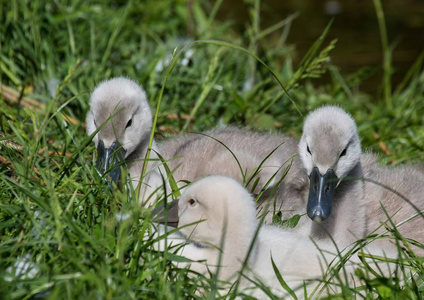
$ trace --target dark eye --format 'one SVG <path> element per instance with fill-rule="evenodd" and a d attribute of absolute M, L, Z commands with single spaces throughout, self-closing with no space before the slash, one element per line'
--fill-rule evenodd
<path fill-rule="evenodd" d="M 341 152 L 340 157 L 345 156 L 347 151 L 347 148 L 346 148 Z"/>
<path fill-rule="evenodd" d="M 131 126 L 132 124 L 132 119 L 130 119 L 127 124 L 126 127 L 127 128 Z"/>
<path fill-rule="evenodd" d="M 307 151 L 311 156 L 312 154 L 310 150 L 309 146 L 307 146 Z"/>
<path fill-rule="evenodd" d="M 196 200 L 192 199 L 189 199 L 188 202 L 190 206 L 194 206 L 196 204 Z"/>

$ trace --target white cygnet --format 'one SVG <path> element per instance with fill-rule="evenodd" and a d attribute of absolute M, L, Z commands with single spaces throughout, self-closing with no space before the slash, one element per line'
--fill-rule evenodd
<path fill-rule="evenodd" d="M 251 280 L 263 283 L 270 288 L 274 294 L 281 297 L 287 295 L 277 278 L 271 262 L 271 257 L 287 284 L 293 289 L 299 297 L 303 297 L 303 285 L 306 284 L 308 292 L 312 290 L 327 269 L 328 264 L 338 260 L 337 251 L 331 243 L 312 242 L 309 238 L 292 231 L 285 230 L 279 227 L 263 225 L 255 238 L 258 227 L 255 205 L 252 197 L 236 180 L 223 176 L 210 176 L 199 180 L 187 187 L 178 201 L 178 205 L 172 206 L 172 210 L 178 209 L 180 234 L 191 242 L 179 251 L 179 254 L 195 262 L 182 264 L 206 276 L 210 273 L 217 275 L 219 279 L 231 283 L 242 273 L 240 285 L 244 293 L 260 298 L 264 296 L 263 292 L 252 284 Z M 355 268 L 347 267 L 347 272 L 351 274 Z M 243 265 L 247 259 L 247 264 L 243 270 Z M 318 280 L 311 284 L 310 280 Z"/>
<path fill-rule="evenodd" d="M 97 167 L 101 175 L 109 172 L 110 180 L 116 182 L 121 174 L 119 165 L 126 161 L 134 188 L 138 185 L 142 172 L 144 161 L 148 148 L 152 127 L 152 116 L 145 92 L 136 82 L 124 77 L 118 77 L 100 83 L 91 94 L 90 107 L 86 120 L 87 132 L 89 136 L 99 128 L 98 132 L 93 138 L 98 153 Z M 156 144 L 153 140 L 152 148 L 146 170 L 146 175 L 142 180 L 142 184 L 139 202 L 153 202 L 152 194 L 163 185 L 162 177 L 167 175 L 156 153 L 158 149 Z"/>
<path fill-rule="evenodd" d="M 416 208 L 424 209 L 424 176 L 417 168 L 405 166 L 401 167 L 383 167 L 377 164 L 375 156 L 368 154 L 361 154 L 361 146 L 355 122 L 351 116 L 341 108 L 333 106 L 324 106 L 310 113 L 305 120 L 302 137 L 299 144 L 299 154 L 306 173 L 310 179 L 307 209 L 308 216 L 320 224 L 312 223 L 311 231 L 313 237 L 326 236 L 329 232 L 340 245 L 346 245 L 368 234 L 377 228 L 387 218 L 380 207 L 380 202 L 386 209 L 389 215 L 393 216 L 394 224 L 400 222 L 417 213 Z M 398 228 L 405 236 L 423 242 L 424 232 L 424 218 L 420 216 Z M 414 205 L 404 200 L 402 196 L 410 200 Z"/>

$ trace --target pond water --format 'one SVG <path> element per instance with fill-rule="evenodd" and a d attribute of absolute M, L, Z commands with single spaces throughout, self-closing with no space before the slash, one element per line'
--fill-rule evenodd
<path fill-rule="evenodd" d="M 382 52 L 380 34 L 374 5 L 372 0 L 330 0 L 326 1 L 314 0 L 281 0 L 277 1 L 267 0 L 262 0 L 261 7 L 261 25 L 262 29 L 274 24 L 295 12 L 301 13 L 293 22 L 287 42 L 295 45 L 294 63 L 298 63 L 309 48 L 322 32 L 330 20 L 334 17 L 334 22 L 328 36 L 328 41 L 335 38 L 339 39 L 331 55 L 333 63 L 340 67 L 342 74 L 349 74 L 365 66 L 380 66 L 382 61 Z M 392 60 L 395 70 L 393 77 L 393 83 L 399 82 L 419 55 L 424 49 L 424 0 L 383 0 L 382 3 L 386 21 L 389 43 L 396 46 L 394 51 Z M 238 29 L 243 30 L 249 21 L 248 6 L 244 0 L 225 0 L 221 6 L 218 17 L 223 20 L 234 20 Z M 378 72 L 361 86 L 364 90 L 371 91 L 378 89 L 382 72 Z"/>

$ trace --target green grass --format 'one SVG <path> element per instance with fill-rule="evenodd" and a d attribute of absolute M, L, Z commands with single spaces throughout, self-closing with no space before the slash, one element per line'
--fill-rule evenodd
<path fill-rule="evenodd" d="M 419 57 L 403 81 L 395 87 L 391 86 L 391 49 L 388 41 L 380 1 L 375 1 L 383 45 L 382 55 L 384 59 L 382 83 L 376 94 L 361 93 L 360 84 L 373 72 L 368 67 L 344 77 L 328 59 L 336 42 L 324 39 L 331 26 L 331 21 L 298 66 L 292 64 L 292 46 L 287 44 L 287 24 L 295 25 L 296 14 L 269 28 L 260 28 L 260 1 L 250 1 L 252 21 L 243 34 L 236 33 L 231 22 L 219 22 L 214 18 L 221 2 L 193 1 L 191 10 L 185 2 L 160 0 L 120 2 L 104 0 L 96 4 L 74 0 L 66 2 L 16 1 L 1 1 L 0 52 L 0 81 L 7 89 L 0 102 L 0 244 L 0 299 L 152 299 L 179 299 L 218 296 L 215 281 L 199 276 L 190 277 L 187 270 L 179 270 L 171 262 L 182 259 L 169 253 L 158 253 L 152 249 L 153 237 L 145 239 L 149 234 L 151 209 L 140 208 L 134 200 L 134 194 L 126 190 L 111 192 L 99 181 L 94 168 L 94 147 L 85 133 L 84 122 L 90 92 L 101 80 L 123 75 L 133 78 L 144 86 L 153 110 L 157 107 L 156 138 L 167 136 L 176 131 L 200 131 L 221 124 L 234 124 L 292 134 L 299 137 L 303 118 L 309 111 L 324 104 L 339 104 L 352 113 L 357 121 L 363 146 L 381 154 L 382 163 L 398 163 L 424 160 L 424 88 L 423 55 Z M 391 299 L 420 299 L 423 295 L 423 260 L 417 258 L 398 263 L 403 277 L 393 281 L 377 275 L 377 279 L 370 279 L 366 264 L 359 265 L 357 273 L 364 278 L 366 292 L 370 298 Z M 33 277 L 7 275 L 22 260 L 29 261 L 36 271 Z M 332 79 L 318 88 L 313 79 L 328 71 Z M 131 211 L 131 217 L 119 223 L 115 215 L 118 211 L 122 214 Z M 279 33 L 280 39 L 269 40 L 270 33 Z M 355 292 L 355 288 L 344 291 L 344 298 Z M 410 279 L 409 269 L 417 274 Z M 77 121 L 71 123 L 63 114 Z"/>

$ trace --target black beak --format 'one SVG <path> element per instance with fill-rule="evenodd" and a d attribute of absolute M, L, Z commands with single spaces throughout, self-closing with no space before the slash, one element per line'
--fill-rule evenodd
<path fill-rule="evenodd" d="M 325 175 L 321 175 L 318 168 L 314 166 L 314 168 L 310 175 L 310 188 L 307 206 L 307 213 L 309 217 L 316 223 L 320 223 L 325 220 L 330 216 L 333 204 L 334 194 L 338 179 L 333 170 L 334 169 L 328 169 Z"/>
<path fill-rule="evenodd" d="M 98 158 L 96 163 L 96 167 L 101 177 L 103 176 L 108 172 L 106 179 L 110 188 L 113 189 L 112 183 L 117 184 L 121 174 L 120 164 L 124 162 L 125 154 L 125 149 L 121 147 L 120 143 L 116 141 L 112 144 L 110 148 L 106 149 L 102 140 L 100 140 L 97 148 L 97 152 Z"/>
<path fill-rule="evenodd" d="M 166 224 L 173 227 L 178 227 L 179 218 L 178 213 L 178 202 L 179 198 L 165 205 L 160 205 L 155 208 L 152 213 L 154 221 L 162 224 Z"/>

